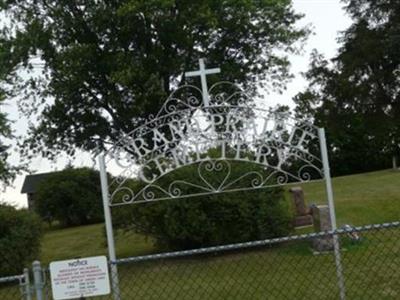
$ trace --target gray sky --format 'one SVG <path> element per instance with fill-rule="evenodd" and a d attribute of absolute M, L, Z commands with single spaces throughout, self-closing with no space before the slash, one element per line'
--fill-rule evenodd
<path fill-rule="evenodd" d="M 308 67 L 310 54 L 314 48 L 329 58 L 334 56 L 338 47 L 336 40 L 339 32 L 345 30 L 351 23 L 348 17 L 342 9 L 342 5 L 339 0 L 294 0 L 294 6 L 295 10 L 306 15 L 299 25 L 312 24 L 314 34 L 310 36 L 305 46 L 304 53 L 300 56 L 291 56 L 292 70 L 295 76 L 293 80 L 288 86 L 286 92 L 281 95 L 272 93 L 266 96 L 266 102 L 272 106 L 278 104 L 284 104 L 293 105 L 291 100 L 294 95 L 303 90 L 306 85 L 306 81 L 302 78 L 301 73 L 306 71 Z M 27 206 L 25 195 L 20 194 L 20 190 L 25 176 L 23 175 L 17 177 L 12 187 L 7 188 L 5 192 L 0 195 L 1 200 L 21 206 Z M 23 134 L 27 128 L 27 120 L 18 113 L 15 103 L 9 103 L 1 109 L 8 114 L 10 119 L 13 120 L 13 128 L 17 134 Z M 33 160 L 30 166 L 31 170 L 37 172 L 44 172 L 62 169 L 68 161 L 66 158 L 60 158 L 56 164 L 52 163 L 45 159 L 39 157 Z M 83 155 L 72 162 L 75 165 L 93 165 L 91 158 L 87 155 Z M 17 163 L 20 159 L 16 153 L 12 158 L 12 162 Z"/>

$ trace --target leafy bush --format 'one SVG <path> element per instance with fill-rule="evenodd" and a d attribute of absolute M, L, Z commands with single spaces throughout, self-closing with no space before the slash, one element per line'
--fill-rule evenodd
<path fill-rule="evenodd" d="M 45 220 L 50 222 L 57 220 L 63 226 L 73 226 L 89 224 L 99 222 L 103 220 L 103 214 L 100 181 L 98 172 L 89 168 L 80 168 L 76 169 L 68 168 L 60 172 L 54 173 L 51 178 L 40 183 L 35 197 L 35 208 L 39 215 Z"/>
<path fill-rule="evenodd" d="M 31 263 L 34 260 L 38 258 L 40 247 L 40 241 L 42 233 L 42 228 L 40 218 L 34 213 L 24 209 L 18 210 L 10 205 L 0 204 L 0 276 L 5 276 L 21 274 L 24 267 Z"/>
<path fill-rule="evenodd" d="M 161 246 L 171 249 L 185 249 L 262 239 L 286 235 L 291 229 L 291 213 L 282 187 L 232 193 L 225 193 L 186 199 L 177 199 L 126 206 L 113 209 L 114 220 L 116 227 L 134 231 L 151 237 Z M 158 184 L 163 187 L 167 187 L 172 181 L 191 178 L 191 182 L 202 183 L 197 174 L 197 164 L 180 168 L 160 179 Z M 231 178 L 237 178 L 248 172 L 264 171 L 258 166 L 250 163 L 238 162 L 231 162 Z M 209 172 L 208 181 L 217 184 L 224 180 L 227 170 L 220 172 Z M 180 187 L 184 193 L 189 193 L 193 187 L 189 186 Z M 130 183 L 137 189 L 144 184 L 136 181 Z"/>

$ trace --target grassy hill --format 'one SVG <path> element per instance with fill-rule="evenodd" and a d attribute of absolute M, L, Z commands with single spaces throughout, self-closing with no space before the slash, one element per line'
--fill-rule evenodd
<path fill-rule="evenodd" d="M 338 226 L 345 224 L 351 224 L 356 226 L 377 223 L 396 221 L 400 220 L 400 171 L 385 170 L 381 171 L 333 178 L 333 190 L 338 222 Z M 325 191 L 323 183 L 309 183 L 303 185 L 306 197 L 308 203 L 312 203 L 314 199 L 316 203 L 326 203 L 325 196 Z"/>
<path fill-rule="evenodd" d="M 278 245 L 203 255 L 121 264 L 118 268 L 122 299 L 221 299 L 339 299 L 338 293 L 334 260 L 332 255 L 314 255 L 310 249 L 311 241 L 294 241 Z M 361 232 L 362 239 L 360 243 L 352 243 L 346 236 L 342 236 L 341 252 L 347 299 L 400 299 L 400 239 L 400 228 Z M 387 222 L 400 220 L 400 172 L 386 171 L 335 178 L 333 184 L 339 226 L 346 223 L 356 225 Z M 47 230 L 42 245 L 42 254 L 40 259 L 45 267 L 50 261 L 107 254 L 104 229 L 102 224 L 72 228 Z M 116 240 L 118 258 L 160 252 L 153 245 L 151 241 L 140 235 L 118 233 Z M 324 183 L 309 183 L 303 185 L 308 203 L 325 203 Z M 3 285 L 0 289 L 0 299 L 17 299 L 19 294 L 18 287 Z M 107 296 L 95 299 L 111 299 Z"/>
<path fill-rule="evenodd" d="M 395 221 L 400 220 L 400 172 L 389 170 L 334 178 L 333 183 L 334 196 L 339 226 L 345 224 L 362 225 Z M 46 233 L 42 245 L 41 261 L 45 263 L 55 260 L 106 254 L 107 253 L 104 228 L 102 224 L 92 225 L 66 229 L 50 230 Z M 142 236 L 132 234 L 120 233 L 116 239 L 117 253 L 118 257 L 123 257 L 146 254 L 157 251 L 150 240 Z M 304 190 L 307 203 L 326 203 L 325 187 L 323 182 L 315 182 L 302 185 Z M 290 197 L 288 191 L 286 197 Z"/>

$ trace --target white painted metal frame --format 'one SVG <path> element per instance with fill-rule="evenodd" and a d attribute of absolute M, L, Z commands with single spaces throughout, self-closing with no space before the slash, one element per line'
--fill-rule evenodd
<path fill-rule="evenodd" d="M 293 119 L 288 113 L 280 113 L 255 107 L 249 106 L 250 97 L 244 92 L 237 89 L 230 94 L 223 92 L 212 93 L 216 88 L 226 87 L 232 91 L 233 85 L 229 85 L 225 82 L 210 87 L 211 105 L 205 105 L 201 96 L 196 98 L 195 93 L 202 93 L 194 86 L 183 86 L 169 98 L 158 114 L 117 142 L 106 154 L 108 162 L 112 162 L 122 170 L 110 183 L 109 188 L 111 192 L 109 199 L 111 206 L 208 195 L 225 192 L 233 192 L 263 188 L 294 182 L 302 182 L 322 178 L 323 174 L 318 141 L 318 129 L 306 120 Z M 197 166 L 196 178 L 171 181 L 163 187 L 159 183 L 160 179 L 164 179 L 175 170 L 190 165 Z M 231 172 L 234 164 L 240 162 L 252 162 L 259 166 L 259 171 L 246 172 L 235 178 Z M 210 172 L 220 172 L 225 181 L 216 186 L 206 178 Z M 138 178 L 146 184 L 138 190 L 133 190 L 129 182 L 132 177 Z M 215 148 L 219 148 L 219 155 L 210 157 L 206 151 Z M 187 186 L 191 187 L 190 194 L 184 192 Z M 176 95 L 179 91 L 184 91 L 180 98 Z"/>
<path fill-rule="evenodd" d="M 105 160 L 104 155 L 100 155 L 98 159 L 99 160 L 100 174 L 101 186 L 103 202 L 103 206 L 105 223 L 108 249 L 109 255 L 109 260 L 112 262 L 116 262 L 116 257 L 115 244 L 113 230 L 112 222 L 111 211 L 109 204 L 109 195 L 107 174 Z M 112 286 L 112 292 L 115 300 L 119 300 L 122 298 L 120 297 L 119 280 L 117 266 L 112 263 L 110 265 L 110 270 Z"/>
<path fill-rule="evenodd" d="M 202 79 L 202 90 L 190 85 L 181 87 L 171 95 L 156 116 L 152 116 L 141 126 L 132 131 L 119 141 L 110 149 L 99 157 L 102 190 L 109 255 L 113 280 L 114 299 L 120 299 L 116 259 L 113 230 L 110 210 L 112 206 L 150 202 L 178 198 L 196 197 L 213 194 L 258 189 L 284 185 L 290 183 L 324 179 L 333 231 L 337 230 L 336 219 L 325 134 L 324 129 L 316 127 L 306 120 L 293 119 L 288 113 L 278 113 L 249 105 L 251 99 L 247 94 L 235 86 L 224 82 L 216 84 L 207 90 L 205 75 L 219 72 L 219 69 L 205 70 L 204 62 L 200 61 L 200 71 L 186 74 L 190 76 L 200 75 Z M 192 182 L 186 178 L 170 181 L 166 187 L 158 185 L 159 181 L 177 169 L 197 165 L 197 182 Z M 345 299 L 345 290 L 338 237 L 333 235 L 336 267 L 341 300 Z M 232 177 L 231 171 L 233 164 L 246 162 L 260 166 L 260 171 L 253 171 L 242 174 L 237 178 Z M 108 183 L 106 164 L 112 161 L 123 171 Z M 137 191 L 133 191 L 128 182 L 133 177 L 139 178 L 146 184 Z M 206 173 L 223 172 L 223 181 L 216 184 L 208 180 Z M 207 150 L 218 147 L 219 157 L 209 157 Z M 182 186 L 189 186 L 196 192 L 186 193 Z M 244 180 L 245 186 L 237 185 Z"/>
<path fill-rule="evenodd" d="M 323 167 L 325 183 L 331 222 L 332 230 L 335 231 L 337 230 L 336 214 L 333 196 L 333 191 L 330 172 L 329 160 L 326 141 L 325 131 L 323 128 L 319 128 L 319 138 L 321 151 L 321 155 L 323 163 Z M 341 257 L 339 240 L 337 234 L 333 235 L 334 250 L 336 270 L 339 289 L 340 300 L 346 300 L 346 291 Z"/>

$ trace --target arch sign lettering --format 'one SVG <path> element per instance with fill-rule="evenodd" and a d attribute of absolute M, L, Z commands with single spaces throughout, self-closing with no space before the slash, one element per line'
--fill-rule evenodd
<path fill-rule="evenodd" d="M 205 69 L 204 61 L 200 58 L 200 70 L 186 73 L 186 77 L 200 76 L 201 88 L 189 85 L 183 86 L 174 91 L 166 101 L 156 116 L 151 116 L 140 126 L 125 136 L 99 157 L 110 260 L 116 261 L 111 221 L 110 208 L 114 206 L 143 203 L 171 199 L 194 197 L 219 193 L 259 189 L 290 183 L 322 179 L 326 181 L 327 195 L 333 228 L 336 226 L 324 130 L 313 125 L 308 120 L 291 118 L 290 113 L 270 110 L 257 107 L 246 92 L 228 82 L 220 82 L 208 88 L 206 75 L 218 73 L 219 69 Z M 111 164 L 118 167 L 120 173 L 110 183 L 107 179 L 107 167 Z M 171 176 L 176 170 L 188 167 L 194 172 L 187 178 L 178 178 Z M 256 164 L 254 169 L 243 168 L 243 172 L 232 172 L 232 168 L 240 168 L 240 164 Z M 220 173 L 217 182 L 213 181 L 214 173 Z M 132 184 L 132 179 L 136 180 L 139 184 Z"/>

